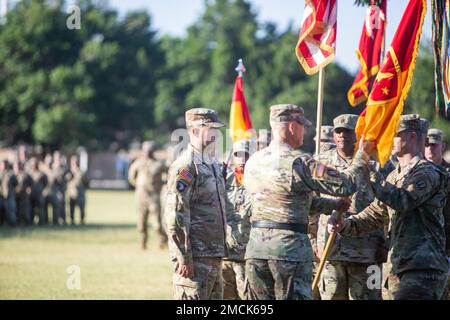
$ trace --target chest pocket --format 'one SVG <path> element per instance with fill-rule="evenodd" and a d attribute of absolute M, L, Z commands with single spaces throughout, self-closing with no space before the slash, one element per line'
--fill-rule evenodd
<path fill-rule="evenodd" d="M 218 192 L 224 192 L 224 189 L 220 191 L 220 175 L 216 178 L 213 172 L 211 167 L 205 164 L 201 164 L 197 166 L 198 173 L 198 177 L 196 187 L 196 202 L 200 204 L 207 205 L 219 205 L 218 200 Z"/>

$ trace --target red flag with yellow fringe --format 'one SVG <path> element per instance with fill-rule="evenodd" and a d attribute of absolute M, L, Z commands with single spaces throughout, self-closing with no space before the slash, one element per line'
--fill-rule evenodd
<path fill-rule="evenodd" d="M 358 49 L 356 49 L 356 54 L 361 66 L 347 95 L 350 105 L 355 106 L 367 100 L 369 95 L 370 85 L 371 82 L 379 70 L 379 66 L 384 43 L 384 39 L 386 20 L 386 4 L 387 0 L 381 0 L 379 6 L 372 5 L 367 8 L 363 29 L 361 35 Z"/>
<path fill-rule="evenodd" d="M 385 56 L 369 96 L 366 108 L 360 116 L 356 128 L 356 132 L 359 139 L 362 137 L 366 140 L 375 142 L 379 162 L 383 166 L 390 157 L 393 141 L 403 109 L 404 103 L 411 85 L 416 59 L 418 52 L 422 26 L 426 11 L 426 0 L 410 0 L 405 11 L 389 48 Z"/>
<path fill-rule="evenodd" d="M 244 90 L 243 79 L 241 75 L 238 75 L 236 79 L 233 94 L 230 113 L 230 132 L 233 142 L 241 140 L 250 138 L 252 134 L 252 124 L 251 120 L 247 106 L 244 94 Z"/>

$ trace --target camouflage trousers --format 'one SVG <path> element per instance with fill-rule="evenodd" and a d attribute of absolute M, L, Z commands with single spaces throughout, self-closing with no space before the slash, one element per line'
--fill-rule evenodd
<path fill-rule="evenodd" d="M 390 300 L 440 300 L 447 284 L 448 273 L 435 270 L 413 270 L 404 272 L 400 275 L 390 274 L 387 279 L 387 285 L 389 292 Z"/>
<path fill-rule="evenodd" d="M 30 200 L 30 196 L 24 192 L 22 193 L 16 194 L 17 217 L 18 223 L 28 225 L 32 224 L 31 205 Z"/>
<path fill-rule="evenodd" d="M 10 196 L 6 198 L 2 198 L 0 210 L 2 212 L 4 219 L 10 226 L 15 226 L 17 223 L 17 219 L 16 210 L 17 210 L 15 197 L 14 196 Z"/>
<path fill-rule="evenodd" d="M 47 209 L 49 204 L 52 208 L 52 219 L 54 224 L 59 224 L 59 223 L 61 219 L 64 224 L 66 221 L 66 206 L 65 195 L 64 191 L 57 189 L 59 190 L 53 190 L 48 194 L 47 199 L 47 207 L 46 205 Z M 48 215 L 48 210 L 47 212 L 47 217 Z"/>
<path fill-rule="evenodd" d="M 370 264 L 361 264 L 359 263 L 327 261 L 322 272 L 321 279 L 319 286 L 320 293 L 322 300 L 381 300 L 381 277 L 379 280 L 380 288 L 376 289 L 368 286 L 367 282 L 372 273 L 366 271 Z"/>
<path fill-rule="evenodd" d="M 46 214 L 47 212 L 45 209 L 45 200 L 44 196 L 40 195 L 38 196 L 32 195 L 31 198 L 31 211 L 32 219 L 33 221 L 37 215 L 39 223 L 39 224 L 43 225 L 48 223 L 48 218 Z"/>
<path fill-rule="evenodd" d="M 442 296 L 441 300 L 450 300 L 450 274 L 449 274 L 446 287 L 445 288 L 444 292 Z"/>
<path fill-rule="evenodd" d="M 173 298 L 176 300 L 223 300 L 222 258 L 205 258 L 193 258 L 194 274 L 193 279 L 181 277 L 177 272 L 178 264 L 174 263 L 173 288 Z"/>
<path fill-rule="evenodd" d="M 159 194 L 155 194 L 150 197 L 146 196 L 137 196 L 137 209 L 138 217 L 137 228 L 141 236 L 143 242 L 146 242 L 148 237 L 148 219 L 150 214 L 155 216 L 157 219 L 157 223 L 156 227 L 159 237 L 160 245 L 167 244 L 167 236 L 163 225 L 161 213 L 161 209 L 159 197 Z"/>
<path fill-rule="evenodd" d="M 245 262 L 241 261 L 223 260 L 222 263 L 223 287 L 224 287 L 223 300 L 244 300 L 245 278 Z"/>
<path fill-rule="evenodd" d="M 248 259 L 246 262 L 246 267 L 245 271 L 247 278 L 246 291 L 245 295 L 246 299 L 251 300 L 312 300 L 312 262 L 296 262 L 276 260 Z"/>
<path fill-rule="evenodd" d="M 71 222 L 73 223 L 75 219 L 75 207 L 78 206 L 80 213 L 80 219 L 83 223 L 85 216 L 85 205 L 86 201 L 84 195 L 79 195 L 76 197 L 69 197 L 69 209 Z"/>

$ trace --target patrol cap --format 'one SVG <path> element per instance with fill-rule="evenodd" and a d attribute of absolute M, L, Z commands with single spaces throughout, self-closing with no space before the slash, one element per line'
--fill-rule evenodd
<path fill-rule="evenodd" d="M 334 118 L 333 122 L 334 130 L 339 128 L 343 128 L 351 130 L 355 130 L 358 118 L 358 116 L 353 114 L 344 114 L 342 115 L 337 116 L 339 117 Z"/>
<path fill-rule="evenodd" d="M 333 141 L 333 133 L 332 135 L 333 130 L 333 126 L 325 125 L 323 126 L 321 126 L 321 141 L 325 141 L 328 142 Z"/>
<path fill-rule="evenodd" d="M 422 133 L 425 123 L 419 118 L 421 117 L 417 114 L 408 114 L 404 115 L 401 115 L 400 121 L 397 129 L 397 133 L 399 133 L 406 130 L 421 131 Z"/>
<path fill-rule="evenodd" d="M 250 141 L 246 139 L 241 139 L 243 140 L 236 141 L 233 145 L 233 153 L 235 154 L 239 152 L 244 152 L 249 153 L 249 151 Z"/>
<path fill-rule="evenodd" d="M 185 114 L 186 126 L 189 127 L 207 126 L 213 128 L 220 128 L 226 125 L 220 120 L 216 111 L 211 109 L 203 108 L 195 108 L 188 110 Z"/>
<path fill-rule="evenodd" d="M 443 135 L 443 131 L 439 129 L 434 128 L 430 128 L 432 129 L 429 129 L 427 135 L 429 145 L 430 144 L 443 144 L 444 142 Z"/>
<path fill-rule="evenodd" d="M 427 134 L 430 123 L 427 119 L 422 118 L 420 119 L 421 123 L 421 130 L 423 134 Z"/>
<path fill-rule="evenodd" d="M 296 121 L 308 127 L 313 124 L 304 116 L 304 111 L 302 107 L 297 106 L 293 104 L 277 104 L 279 105 L 274 105 L 270 107 L 270 122 L 281 122 Z"/>

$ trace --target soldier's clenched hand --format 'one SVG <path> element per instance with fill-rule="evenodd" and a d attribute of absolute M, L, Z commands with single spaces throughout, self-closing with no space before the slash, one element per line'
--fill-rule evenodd
<path fill-rule="evenodd" d="M 347 198 L 341 198 L 337 200 L 336 208 L 335 210 L 342 213 L 347 211 L 350 207 L 351 203 L 351 200 Z"/>
<path fill-rule="evenodd" d="M 338 233 L 341 232 L 344 227 L 345 223 L 345 222 L 344 218 L 342 214 L 338 214 L 340 215 L 332 215 L 328 220 L 327 229 L 329 234 L 336 232 Z"/>
<path fill-rule="evenodd" d="M 194 276 L 194 268 L 192 263 L 188 264 L 183 264 L 179 267 L 178 272 L 182 277 L 189 278 L 193 278 Z"/>

